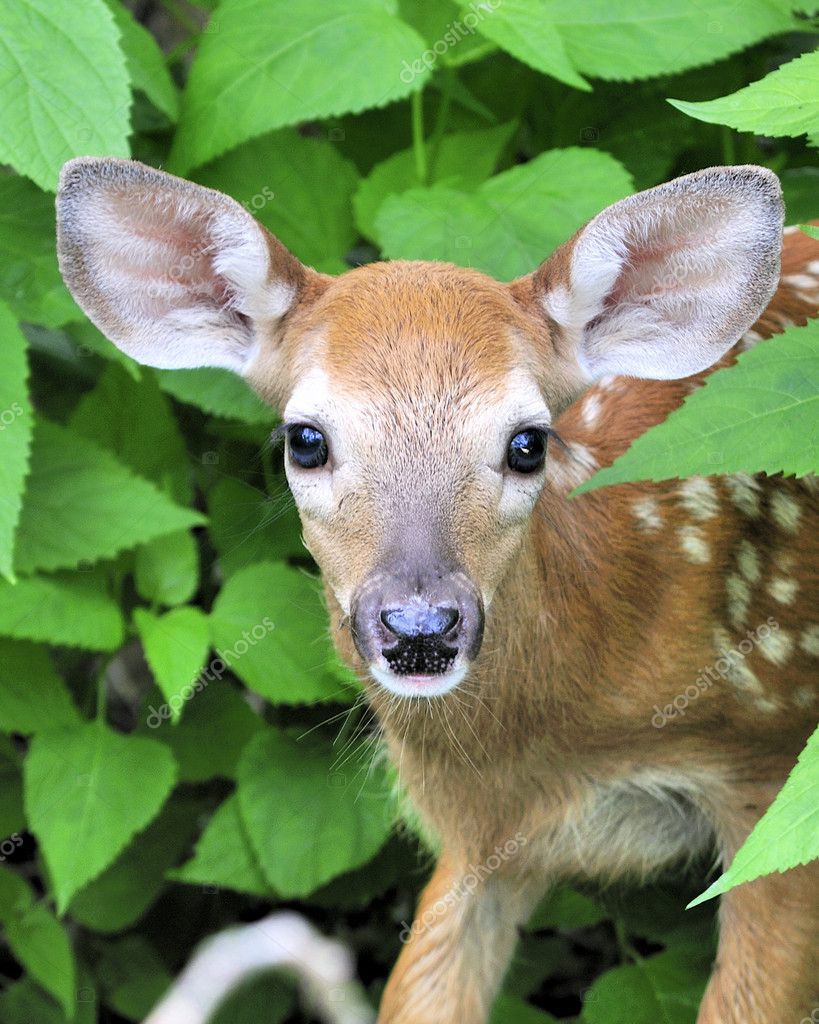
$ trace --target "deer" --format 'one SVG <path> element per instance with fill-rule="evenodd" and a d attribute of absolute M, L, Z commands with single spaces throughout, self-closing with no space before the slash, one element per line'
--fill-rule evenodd
<path fill-rule="evenodd" d="M 332 277 L 305 266 L 231 197 L 133 161 L 81 157 L 64 165 L 57 198 L 59 262 L 66 285 L 89 318 L 120 349 L 144 365 L 163 368 L 222 367 L 240 375 L 282 419 L 287 479 L 301 518 L 304 542 L 321 571 L 333 643 L 358 674 L 402 787 L 438 850 L 437 863 L 380 1004 L 380 1024 L 486 1024 L 521 928 L 537 901 L 563 880 L 645 879 L 707 850 L 727 865 L 784 783 L 817 718 L 819 502 L 816 478 L 735 474 L 617 485 L 570 497 L 577 486 L 683 403 L 717 365 L 819 312 L 819 243 L 784 225 L 782 190 L 773 172 L 753 165 L 706 168 L 623 199 L 599 213 L 533 271 L 507 284 L 474 269 L 427 261 L 374 262 Z M 697 1024 L 795 1024 L 816 1005 L 819 872 L 817 862 L 737 886 L 721 898 L 718 949 Z M 672 720 L 676 699 L 722 657 L 728 667 Z"/>

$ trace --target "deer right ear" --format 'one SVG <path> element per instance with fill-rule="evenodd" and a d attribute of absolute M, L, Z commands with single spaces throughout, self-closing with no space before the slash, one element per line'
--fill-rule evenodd
<path fill-rule="evenodd" d="M 314 272 L 303 265 L 238 203 L 223 194 L 129 160 L 82 158 L 70 161 L 63 167 L 57 199 L 58 251 L 61 272 L 72 295 L 91 321 L 117 346 L 142 364 L 163 368 L 224 367 L 241 374 L 250 367 L 262 338 L 274 333 L 280 321 L 295 306 Z"/>

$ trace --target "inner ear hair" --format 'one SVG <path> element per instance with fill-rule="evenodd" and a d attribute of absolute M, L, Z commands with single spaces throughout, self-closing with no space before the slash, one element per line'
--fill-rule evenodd
<path fill-rule="evenodd" d="M 689 376 L 712 365 L 750 328 L 769 302 L 778 282 L 784 208 L 778 178 L 764 167 L 711 167 L 619 201 L 599 214 L 536 271 L 531 281 L 544 311 L 560 333 L 557 346 L 570 351 L 588 381 L 613 373 L 663 379 Z"/>
<path fill-rule="evenodd" d="M 219 192 L 192 183 L 134 161 L 105 158 L 79 158 L 63 166 L 57 198 L 58 254 L 62 275 L 79 305 L 106 336 L 136 360 L 157 367 L 221 366 L 241 373 L 252 362 L 262 329 L 280 320 L 295 304 L 310 272 L 288 250 L 253 218 L 238 202 Z"/>

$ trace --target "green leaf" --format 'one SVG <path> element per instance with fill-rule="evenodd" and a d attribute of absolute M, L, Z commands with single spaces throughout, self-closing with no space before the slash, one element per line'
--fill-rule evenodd
<path fill-rule="evenodd" d="M 163 734 L 162 738 L 171 748 L 178 766 L 180 782 L 200 782 L 220 777 L 230 779 L 235 778 L 237 763 L 244 747 L 265 726 L 263 721 L 234 686 L 217 678 L 207 680 L 207 669 L 201 679 L 208 684 L 187 703 L 182 718 L 177 727 Z M 156 710 L 149 706 L 149 726 L 156 727 L 157 715 Z"/>
<path fill-rule="evenodd" d="M 134 574 L 136 588 L 141 597 L 151 602 L 170 606 L 184 604 L 194 596 L 199 586 L 199 549 L 195 538 L 190 531 L 181 531 L 156 538 L 138 548 L 135 555 Z"/>
<path fill-rule="evenodd" d="M 175 765 L 170 751 L 163 745 L 147 738 L 117 734 L 98 721 L 74 728 L 41 733 L 33 739 L 24 769 L 26 811 L 32 830 L 37 837 L 52 879 L 59 913 L 64 911 L 73 896 L 112 863 L 128 842 L 158 814 L 175 781 Z"/>
<path fill-rule="evenodd" d="M 20 765 L 11 742 L 5 737 L 0 737 L 0 837 L 9 839 L 14 843 L 22 843 L 19 834 L 26 829 L 22 793 L 22 779 Z M 3 911 L 0 907 L 0 919 Z"/>
<path fill-rule="evenodd" d="M 786 208 L 786 224 L 793 224 L 814 219 L 819 215 L 819 167 L 802 167 L 800 168 L 789 168 L 779 172 Z"/>
<path fill-rule="evenodd" d="M 28 735 L 47 729 L 79 724 L 79 715 L 67 688 L 55 669 L 53 663 L 45 650 L 28 642 L 0 639 L 0 731 Z"/>
<path fill-rule="evenodd" d="M 302 261 L 326 273 L 340 273 L 349 268 L 343 259 L 357 239 L 351 209 L 351 197 L 359 182 L 359 176 L 353 164 L 343 158 L 333 144 L 324 140 L 306 138 L 293 129 L 285 129 L 245 144 L 197 173 L 196 178 L 201 183 L 232 195 Z"/>
<path fill-rule="evenodd" d="M 798 226 L 800 230 L 812 238 L 819 240 L 819 227 L 812 225 L 802 224 Z"/>
<path fill-rule="evenodd" d="M 28 978 L 10 984 L 0 995 L 0 1019 L 6 1024 L 68 1024 L 68 1020 L 56 1003 Z M 76 1024 L 78 1017 L 69 1023 Z"/>
<path fill-rule="evenodd" d="M 431 183 L 444 185 L 467 192 L 476 188 L 492 174 L 502 151 L 509 141 L 516 125 L 506 124 L 484 129 L 452 133 L 444 136 L 432 170 Z M 418 185 L 414 151 L 410 148 L 399 151 L 375 166 L 369 175 L 361 184 L 354 198 L 356 221 L 363 234 L 371 238 L 376 238 L 375 220 L 379 209 L 388 196 L 402 193 Z"/>
<path fill-rule="evenodd" d="M 588 83 L 579 75 L 568 54 L 560 28 L 555 19 L 562 20 L 563 14 L 541 0 L 499 0 L 495 4 L 483 6 L 477 27 L 480 32 L 527 65 L 578 89 L 590 90 Z"/>
<path fill-rule="evenodd" d="M 30 473 L 23 503 L 16 557 L 16 568 L 22 573 L 91 564 L 151 539 L 205 521 L 199 513 L 177 506 L 151 483 L 137 476 L 106 451 L 70 429 L 40 419 L 35 426 Z"/>
<path fill-rule="evenodd" d="M 19 319 L 53 328 L 80 319 L 82 315 L 64 284 L 59 271 L 56 254 L 53 198 L 21 176 L 0 176 L 0 298 L 6 301 Z"/>
<path fill-rule="evenodd" d="M 86 318 L 76 323 L 72 323 L 66 328 L 66 332 L 75 344 L 79 354 L 84 357 L 98 355 L 109 361 L 115 362 L 122 366 L 133 380 L 138 381 L 143 377 L 143 368 L 118 348 L 108 339 L 92 324 Z"/>
<path fill-rule="evenodd" d="M 574 491 L 580 493 L 616 483 L 741 472 L 792 473 L 800 475 L 819 471 L 817 421 L 819 402 L 819 320 L 790 330 L 740 355 L 736 364 L 709 374 L 703 387 L 688 396 L 684 404 L 665 420 L 640 437 L 609 467 L 603 468 Z"/>
<path fill-rule="evenodd" d="M 0 113 L 0 161 L 10 164 L 46 190 L 55 191 L 60 167 L 69 158 L 84 155 L 128 156 L 130 93 L 124 59 L 111 13 L 101 0 L 86 0 L 80 5 L 67 0 L 5 0 L 0 6 L 0 86 L 4 97 Z"/>
<path fill-rule="evenodd" d="M 272 702 L 279 704 L 311 703 L 324 700 L 350 701 L 352 691 L 342 684 L 332 669 L 333 655 L 328 637 L 327 616 L 320 596 L 318 583 L 304 573 L 279 563 L 259 563 L 237 572 L 228 579 L 217 598 L 211 614 L 212 641 L 219 658 L 248 686 Z"/>
<path fill-rule="evenodd" d="M 161 389 L 179 401 L 196 406 L 208 413 L 228 419 L 236 419 L 246 423 L 272 425 L 275 419 L 274 412 L 255 395 L 244 380 L 227 370 L 211 368 L 200 368 L 189 370 L 160 370 L 155 372 Z"/>
<path fill-rule="evenodd" d="M 146 30 L 118 0 L 106 0 L 120 34 L 120 40 L 132 86 L 142 91 L 154 105 L 172 121 L 176 121 L 179 114 L 179 93 L 167 69 L 164 56 L 153 36 Z"/>
<path fill-rule="evenodd" d="M 285 489 L 273 497 L 237 479 L 225 477 L 218 481 L 208 494 L 208 511 L 210 519 L 210 538 L 218 554 L 221 570 L 226 577 L 249 565 L 263 561 L 285 560 L 293 556 L 304 556 L 305 550 L 301 540 L 301 525 L 291 493 Z"/>
<path fill-rule="evenodd" d="M 92 650 L 110 651 L 120 647 L 124 627 L 119 605 L 109 598 L 96 574 L 59 574 L 19 580 L 15 585 L 0 580 L 0 635 Z"/>
<path fill-rule="evenodd" d="M 603 79 L 629 80 L 674 73 L 720 59 L 771 35 L 794 29 L 796 23 L 787 6 L 774 0 L 744 0 L 740 18 L 734 0 L 712 0 L 705 11 L 697 0 L 617 0 L 604 5 L 597 0 L 580 0 L 570 5 L 560 0 L 532 0 L 524 5 L 536 15 L 539 7 L 544 20 L 557 25 L 570 62 L 582 73 Z"/>
<path fill-rule="evenodd" d="M 15 915 L 21 915 L 30 908 L 34 900 L 34 895 L 32 890 L 22 877 L 4 867 L 0 867 L 0 921 L 4 922 Z"/>
<path fill-rule="evenodd" d="M 103 371 L 95 387 L 83 395 L 69 418 L 70 428 L 113 454 L 136 473 L 150 480 L 180 502 L 189 502 L 192 496 L 191 469 L 184 440 L 178 426 L 170 400 L 160 389 L 155 377 L 150 370 L 145 370 L 138 382 L 121 366 L 111 362 Z"/>
<path fill-rule="evenodd" d="M 14 579 L 13 568 L 16 532 L 22 508 L 25 479 L 28 472 L 32 430 L 32 412 L 27 389 L 28 367 L 26 353 L 26 341 L 7 306 L 0 300 L 0 345 L 3 355 L 3 372 L 0 376 L 0 573 L 8 579 Z"/>
<path fill-rule="evenodd" d="M 261 1020 L 266 1024 L 281 1024 L 285 1019 L 289 1019 L 294 1006 L 293 982 L 280 974 L 269 973 L 247 981 L 229 994 L 225 1000 L 215 1011 L 210 1024 L 258 1024 Z"/>
<path fill-rule="evenodd" d="M 736 886 L 773 872 L 781 872 L 819 858 L 819 726 L 808 741 L 787 781 L 768 810 L 760 820 L 734 858 L 728 870 L 689 905 L 693 907 Z"/>
<path fill-rule="evenodd" d="M 274 894 L 263 873 L 252 848 L 240 815 L 238 799 L 235 794 L 228 797 L 217 809 L 196 845 L 194 856 L 177 870 L 168 872 L 169 879 L 189 884 L 203 886 L 210 890 L 224 889 L 252 895 L 271 898 Z"/>
<path fill-rule="evenodd" d="M 592 899 L 574 889 L 566 887 L 560 887 L 544 899 L 534 912 L 527 925 L 528 931 L 536 931 L 551 928 L 570 930 L 592 926 L 601 922 L 610 916 L 605 909 Z"/>
<path fill-rule="evenodd" d="M 783 65 L 763 78 L 730 95 L 704 102 L 669 101 L 673 106 L 695 118 L 709 123 L 726 124 L 740 131 L 750 131 L 768 136 L 798 136 L 805 133 L 816 133 L 819 128 L 819 51 L 801 56 Z"/>
<path fill-rule="evenodd" d="M 503 994 L 497 1000 L 490 1019 L 490 1024 L 558 1024 L 557 1020 L 550 1014 L 536 1008 L 519 999 L 509 995 Z"/>
<path fill-rule="evenodd" d="M 613 968 L 597 979 L 586 994 L 583 1009 L 583 1020 L 589 1024 L 693 1024 L 707 980 L 710 955 L 710 950 L 703 950 L 702 946 L 680 943 L 649 959 L 640 960 L 635 964 Z"/>
<path fill-rule="evenodd" d="M 140 934 L 133 934 L 116 941 L 106 941 L 101 947 L 100 956 L 95 966 L 95 972 L 104 994 L 104 1003 L 122 1017 L 135 1022 L 143 1021 L 171 984 L 172 978 L 153 946 Z"/>
<path fill-rule="evenodd" d="M 391 196 L 384 202 L 376 219 L 376 232 L 386 256 L 393 258 L 444 260 L 478 268 L 504 281 L 532 271 L 558 245 L 604 207 L 628 194 L 633 189 L 630 177 L 620 163 L 604 152 L 572 148 L 545 152 L 528 163 L 508 170 L 490 179 L 471 195 L 439 187 L 411 190 L 399 196 Z"/>
<path fill-rule="evenodd" d="M 326 0 L 320 5 L 292 4 L 285 0 L 223 0 L 204 34 L 183 101 L 183 115 L 170 158 L 172 169 L 182 173 L 257 135 L 299 122 L 382 106 L 418 88 L 430 73 L 424 68 L 418 75 L 401 71 L 425 50 L 425 43 L 415 31 L 397 17 L 393 0 L 359 0 L 352 6 L 345 0 Z"/>
<path fill-rule="evenodd" d="M 193 696 L 194 688 L 205 665 L 210 645 L 210 631 L 207 617 L 198 607 L 182 606 L 158 616 L 145 609 L 135 609 L 134 621 L 141 639 L 147 662 L 160 689 L 167 699 L 171 717 L 174 721 L 178 719 L 189 693 Z"/>
<path fill-rule="evenodd" d="M 69 911 L 71 918 L 87 928 L 100 933 L 114 933 L 129 927 L 141 918 L 156 900 L 165 885 L 165 874 L 186 850 L 203 808 L 202 800 L 173 796 L 150 826 L 137 836 L 111 865 L 72 899 Z"/>
<path fill-rule="evenodd" d="M 69 1018 L 73 1017 L 76 1007 L 77 988 L 76 981 L 76 968 L 73 951 L 65 929 L 44 904 L 35 904 L 20 914 L 10 916 L 5 922 L 6 937 L 13 955 L 27 970 L 32 978 L 56 998 Z"/>
<path fill-rule="evenodd" d="M 274 889 L 284 897 L 303 897 L 336 876 L 367 862 L 385 842 L 392 828 L 393 810 L 385 777 L 377 766 L 370 764 L 369 750 L 358 746 L 345 753 L 342 766 L 336 767 L 339 753 L 312 732 L 297 739 L 281 731 L 270 729 L 249 743 L 238 765 L 240 811 L 251 843 L 265 875 Z"/>

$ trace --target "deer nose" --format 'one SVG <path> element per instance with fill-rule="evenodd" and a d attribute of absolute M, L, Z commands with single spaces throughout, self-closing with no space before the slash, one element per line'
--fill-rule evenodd
<path fill-rule="evenodd" d="M 441 639 L 447 635 L 460 621 L 460 611 L 455 607 L 432 606 L 420 601 L 402 607 L 381 610 L 380 620 L 388 630 L 400 639 L 407 640 Z"/>

